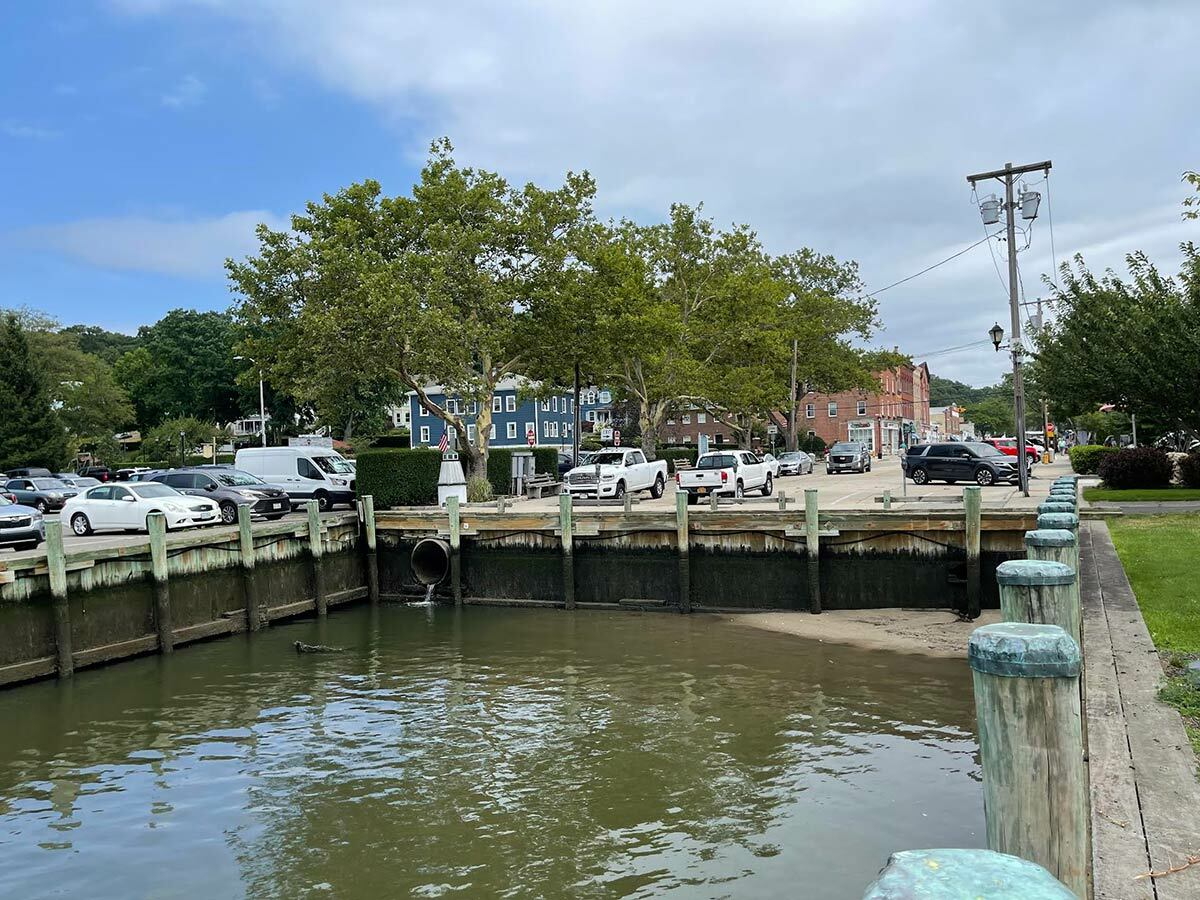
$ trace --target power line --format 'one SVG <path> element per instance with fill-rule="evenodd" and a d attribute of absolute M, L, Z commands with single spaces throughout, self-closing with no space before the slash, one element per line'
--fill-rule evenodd
<path fill-rule="evenodd" d="M 872 297 L 890 289 L 912 280 L 957 258 L 999 234 L 988 234 L 982 239 L 968 246 L 946 258 L 915 273 L 877 290 L 864 295 L 868 297 Z"/>
<path fill-rule="evenodd" d="M 994 269 L 1004 291 L 1006 296 L 1008 292 L 1008 287 L 1001 274 L 995 254 L 993 246 L 989 242 L 989 254 L 993 262 Z M 979 203 L 978 198 L 977 189 L 973 184 L 972 189 L 972 195 L 974 204 L 978 207 Z M 987 233 L 987 225 L 981 222 L 981 226 L 986 236 Z"/>

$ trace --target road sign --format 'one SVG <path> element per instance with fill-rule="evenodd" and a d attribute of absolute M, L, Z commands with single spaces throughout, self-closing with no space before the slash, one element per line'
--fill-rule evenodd
<path fill-rule="evenodd" d="M 601 429 L 601 440 L 606 442 L 613 440 L 613 430 L 610 426 L 605 428 Z"/>
<path fill-rule="evenodd" d="M 534 446 L 536 442 L 536 435 L 533 429 L 529 429 L 526 436 L 527 438 L 527 442 L 530 447 Z"/>
<path fill-rule="evenodd" d="M 621 434 L 619 430 L 613 430 L 613 438 L 614 446 L 621 446 Z"/>
<path fill-rule="evenodd" d="M 767 433 L 770 435 L 774 435 L 778 434 L 778 426 L 773 424 L 767 426 Z"/>

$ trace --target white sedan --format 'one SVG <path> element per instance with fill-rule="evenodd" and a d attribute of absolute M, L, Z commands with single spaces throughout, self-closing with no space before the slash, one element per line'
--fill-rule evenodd
<path fill-rule="evenodd" d="M 211 500 L 185 495 L 170 487 L 156 482 L 132 482 L 119 484 L 104 484 L 68 500 L 61 513 L 61 520 L 66 521 L 74 534 L 82 536 L 101 530 L 148 531 L 148 515 L 153 512 L 161 512 L 165 517 L 167 530 L 196 526 L 218 524 L 220 520 L 218 504 Z"/>
<path fill-rule="evenodd" d="M 809 474 L 813 471 L 814 465 L 813 456 L 803 451 L 785 452 L 779 459 L 781 475 L 800 475 Z"/>

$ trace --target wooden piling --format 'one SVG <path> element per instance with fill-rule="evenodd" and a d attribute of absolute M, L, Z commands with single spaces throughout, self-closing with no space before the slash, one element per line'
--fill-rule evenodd
<path fill-rule="evenodd" d="M 632 509 L 632 495 L 630 492 L 626 491 L 623 497 L 623 511 L 627 514 L 631 513 Z"/>
<path fill-rule="evenodd" d="M 248 630 L 254 632 L 262 627 L 263 619 L 255 577 L 255 551 L 251 519 L 251 512 L 249 504 L 240 504 L 238 510 L 239 545 L 243 588 Z"/>
<path fill-rule="evenodd" d="M 461 606 L 463 602 L 462 596 L 460 559 L 461 541 L 461 513 L 458 495 L 450 495 L 446 499 L 449 527 L 450 560 L 452 595 L 456 606 Z"/>
<path fill-rule="evenodd" d="M 710 495 L 710 509 L 715 512 L 719 510 L 719 497 L 715 492 Z"/>
<path fill-rule="evenodd" d="M 687 491 L 677 491 L 675 495 L 676 499 L 676 526 L 678 566 L 679 604 L 681 613 L 690 613 L 692 609 L 690 573 L 689 542 L 688 496 Z"/>
<path fill-rule="evenodd" d="M 778 494 L 778 508 L 782 511 L 786 511 L 787 501 L 787 496 L 785 490 L 780 490 Z"/>
<path fill-rule="evenodd" d="M 368 593 L 369 602 L 374 605 L 379 603 L 379 585 L 377 547 L 377 535 L 373 495 L 364 495 L 361 502 L 365 543 L 365 557 Z"/>
<path fill-rule="evenodd" d="M 74 669 L 70 612 L 67 590 L 66 567 L 61 521 L 46 519 L 45 524 L 47 563 L 53 608 L 58 678 L 72 677 Z"/>
<path fill-rule="evenodd" d="M 572 511 L 572 498 L 569 492 L 563 492 L 559 494 L 561 546 L 562 550 L 562 588 L 566 609 L 571 610 L 576 608 L 575 586 L 573 562 L 573 534 Z"/>
<path fill-rule="evenodd" d="M 1079 680 L 1081 664 L 1078 645 L 1058 626 L 1004 622 L 975 629 L 969 640 L 968 659 L 972 669 L 982 764 L 987 843 L 990 850 L 1011 854 L 1043 866 L 1081 898 L 1087 897 L 1090 854 L 1088 844 L 1088 790 L 1082 743 Z"/>
<path fill-rule="evenodd" d="M 151 568 L 154 588 L 155 606 L 155 616 L 160 652 L 166 654 L 172 653 L 174 648 L 174 637 L 170 604 L 168 576 L 168 559 L 166 549 L 166 520 L 161 512 L 151 512 L 147 518 L 151 556 Z"/>
<path fill-rule="evenodd" d="M 1004 622 L 1055 625 L 1066 631 L 1078 646 L 1081 638 L 1081 615 L 1075 583 L 1075 571 L 1068 565 L 1054 561 L 1018 559 L 1003 562 L 997 569 L 996 576 L 1000 589 L 1001 615 Z"/>
<path fill-rule="evenodd" d="M 327 615 L 327 597 L 323 565 L 323 546 L 319 505 L 317 500 L 308 500 L 306 504 L 309 551 L 314 577 L 315 608 L 318 616 L 323 617 Z"/>
<path fill-rule="evenodd" d="M 820 587 L 818 489 L 805 489 L 805 528 L 809 589 L 809 611 L 814 614 L 819 614 L 822 610 L 821 592 Z"/>
<path fill-rule="evenodd" d="M 1079 578 L 1080 564 L 1078 540 L 1075 533 L 1066 529 L 1039 529 L 1026 532 L 1024 540 L 1028 559 L 1056 562 L 1069 566 L 1077 575 L 1073 586 L 1076 606 L 1080 604 L 1080 587 Z"/>
<path fill-rule="evenodd" d="M 967 596 L 966 615 L 974 621 L 981 613 L 981 564 L 982 489 L 978 486 L 966 486 L 963 491 L 963 499 L 965 522 L 965 543 L 967 562 Z"/>

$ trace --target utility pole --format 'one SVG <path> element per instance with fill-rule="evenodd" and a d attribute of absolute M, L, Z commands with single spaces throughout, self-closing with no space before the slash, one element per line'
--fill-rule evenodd
<path fill-rule="evenodd" d="M 1025 497 L 1029 497 L 1028 464 L 1026 453 L 1025 412 L 1025 401 L 1021 365 L 1021 315 L 1017 266 L 1016 230 L 1015 225 L 1016 207 L 1013 188 L 1015 177 L 1027 173 L 1041 171 L 1048 173 L 1052 165 L 1050 160 L 1037 163 L 1014 167 L 1012 163 L 1006 163 L 1004 169 L 967 176 L 967 181 L 974 187 L 980 181 L 995 179 L 1004 183 L 1007 238 L 1011 328 L 1010 347 L 1012 354 L 1014 389 L 1015 427 L 1020 488 Z"/>
<path fill-rule="evenodd" d="M 573 440 L 572 445 L 572 466 L 577 466 L 579 462 L 581 413 L 580 412 L 581 384 L 581 376 L 580 365 L 577 358 L 574 365 L 574 387 L 572 433 Z"/>

